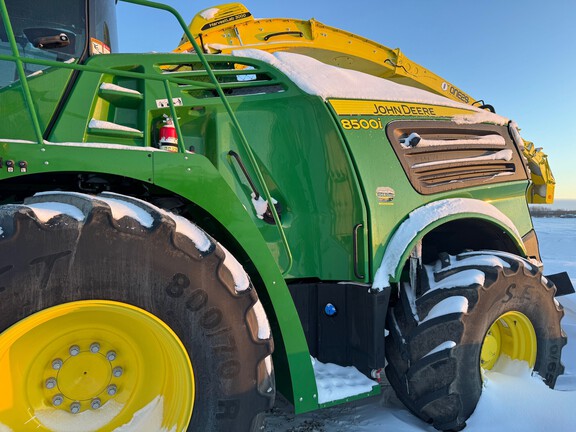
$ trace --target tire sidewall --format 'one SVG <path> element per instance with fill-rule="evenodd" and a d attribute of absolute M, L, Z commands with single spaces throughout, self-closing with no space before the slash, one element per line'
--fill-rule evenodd
<path fill-rule="evenodd" d="M 213 241 L 208 251 L 200 252 L 191 240 L 175 232 L 174 223 L 164 216 L 150 230 L 131 219 L 114 220 L 108 208 L 96 205 L 83 224 L 65 215 L 52 219 L 49 224 L 40 223 L 29 210 L 14 214 L 14 228 L 9 236 L 0 242 L 0 252 L 6 259 L 0 296 L 0 332 L 33 313 L 61 304 L 84 300 L 111 300 L 136 306 L 150 312 L 168 325 L 179 337 L 190 357 L 194 374 L 195 400 L 189 431 L 249 431 L 256 415 L 270 404 L 270 397 L 261 394 L 258 388 L 258 370 L 266 356 L 271 355 L 271 340 L 261 341 L 255 336 L 254 326 L 248 326 L 249 311 L 259 299 L 252 287 L 238 294 L 234 288 L 234 277 L 224 264 L 225 252 Z"/>
<path fill-rule="evenodd" d="M 555 383 L 556 377 L 561 367 L 560 357 L 562 345 L 562 330 L 560 326 L 560 320 L 556 318 L 559 313 L 555 303 L 551 289 L 541 282 L 539 274 L 526 268 L 529 264 L 518 265 L 517 271 L 491 269 L 486 270 L 487 278 L 493 280 L 479 289 L 478 301 L 464 318 L 463 323 L 465 328 L 460 346 L 475 346 L 475 351 L 473 357 L 477 362 L 476 370 L 480 371 L 480 354 L 483 342 L 489 329 L 498 318 L 509 312 L 520 312 L 528 318 L 533 327 L 536 336 L 537 350 L 534 368 L 550 387 Z M 481 379 L 479 371 L 477 379 Z"/>

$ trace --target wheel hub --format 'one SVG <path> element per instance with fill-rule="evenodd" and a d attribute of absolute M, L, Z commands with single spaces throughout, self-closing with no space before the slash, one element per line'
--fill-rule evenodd
<path fill-rule="evenodd" d="M 163 405 L 163 426 L 170 430 L 185 430 L 190 420 L 194 398 L 194 379 L 191 364 L 186 350 L 176 335 L 166 324 L 150 313 L 127 304 L 108 301 L 81 301 L 61 305 L 41 311 L 21 321 L 0 334 L 0 382 L 7 383 L 0 401 L 0 416 L 3 424 L 14 430 L 22 431 L 75 430 L 114 430 L 134 421 L 136 414 L 151 403 Z"/>
<path fill-rule="evenodd" d="M 534 328 L 529 318 L 521 312 L 516 311 L 512 311 L 501 315 L 490 327 L 484 339 L 481 350 L 480 363 L 481 368 L 487 370 L 491 370 L 502 355 L 505 355 L 514 360 L 519 360 L 527 362 L 531 368 L 534 367 L 537 351 L 537 341 Z"/>
<path fill-rule="evenodd" d="M 111 350 L 106 353 L 100 350 L 101 345 L 106 345 L 95 341 L 89 346 L 73 345 L 68 349 L 69 357 L 55 358 L 45 368 L 46 375 L 51 375 L 45 380 L 44 391 L 47 399 L 53 406 L 76 414 L 89 409 L 95 410 L 100 408 L 109 400 L 117 396 L 117 388 L 122 385 L 123 368 L 120 364 L 115 351 Z"/>
<path fill-rule="evenodd" d="M 499 347 L 500 343 L 499 338 L 499 333 L 491 328 L 487 334 L 484 340 L 481 353 L 481 366 L 485 369 L 491 369 L 494 364 L 498 358 L 499 354 Z"/>

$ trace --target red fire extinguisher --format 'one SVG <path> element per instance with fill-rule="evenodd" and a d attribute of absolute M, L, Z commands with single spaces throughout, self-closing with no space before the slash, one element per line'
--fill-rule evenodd
<path fill-rule="evenodd" d="M 160 149 L 165 150 L 171 152 L 178 152 L 178 138 L 173 119 L 165 114 L 164 115 L 163 125 L 160 129 L 159 135 L 159 139 Z"/>

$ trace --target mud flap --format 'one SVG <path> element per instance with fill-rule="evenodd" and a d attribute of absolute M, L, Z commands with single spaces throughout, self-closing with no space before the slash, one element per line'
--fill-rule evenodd
<path fill-rule="evenodd" d="M 572 294 L 576 292 L 572 283 L 569 276 L 568 276 L 567 272 L 563 272 L 555 274 L 544 276 L 549 280 L 555 284 L 556 288 L 556 297 Z"/>

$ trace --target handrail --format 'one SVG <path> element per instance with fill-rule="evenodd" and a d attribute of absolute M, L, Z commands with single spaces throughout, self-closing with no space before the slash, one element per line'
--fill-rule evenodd
<path fill-rule="evenodd" d="M 269 203 L 273 202 L 271 195 L 250 145 L 226 97 L 203 52 L 192 35 L 187 25 L 179 13 L 173 7 L 159 3 L 143 0 L 121 0 L 121 1 L 168 11 L 176 18 L 187 36 L 191 42 L 194 50 L 210 79 L 214 83 L 215 89 L 223 104 L 238 135 L 241 144 L 255 173 L 264 193 L 265 198 Z M 293 257 L 283 228 L 278 213 L 272 204 L 270 208 L 276 225 L 288 258 L 288 266 L 283 270 L 283 275 L 287 274 L 291 269 L 293 264 Z M 171 111 L 174 110 L 172 99 L 168 98 Z M 173 120 L 177 123 L 177 119 Z"/>
<path fill-rule="evenodd" d="M 160 75 L 142 72 L 133 72 L 117 69 L 112 69 L 104 67 L 73 63 L 68 63 L 36 58 L 30 58 L 11 55 L 0 54 L 0 60 L 11 61 L 15 61 L 19 60 L 23 63 L 68 69 L 77 70 L 84 72 L 105 73 L 128 78 L 142 79 L 158 81 L 167 81 L 178 84 L 185 85 L 191 85 L 192 83 L 200 88 L 211 89 L 215 88 L 213 84 L 205 82 L 193 81 L 182 79 L 169 75 Z"/>
<path fill-rule="evenodd" d="M 144 0 L 119 0 L 123 2 L 167 11 L 173 15 L 192 42 L 195 52 L 211 82 L 212 83 L 193 82 L 168 75 L 156 75 L 149 73 L 125 71 L 87 65 L 21 57 L 15 39 L 4 0 L 0 0 L 0 13 L 6 28 L 13 55 L 0 55 L 0 60 L 12 61 L 16 63 L 21 84 L 26 102 L 30 111 L 35 134 L 39 143 L 44 144 L 41 129 L 24 69 L 23 64 L 27 63 L 60 68 L 77 70 L 86 72 L 105 73 L 131 78 L 162 81 L 164 85 L 170 110 L 179 139 L 178 149 L 180 153 L 185 153 L 184 142 L 171 95 L 169 83 L 189 85 L 193 84 L 200 88 L 214 89 L 220 98 L 233 126 L 237 133 L 242 147 L 261 187 L 265 198 L 269 203 L 273 202 L 272 197 L 251 147 L 216 76 L 204 54 L 192 36 L 185 22 L 181 16 L 173 7 L 160 3 Z M 293 257 L 279 216 L 274 206 L 269 206 L 287 255 L 288 263 L 282 274 L 289 273 L 293 265 Z"/>
<path fill-rule="evenodd" d="M 28 107 L 31 117 L 34 132 L 39 143 L 43 144 L 43 138 L 41 129 L 33 100 L 26 77 L 23 65 L 23 61 L 19 53 L 18 48 L 11 23 L 8 14 L 5 2 L 5 0 L 0 0 L 0 12 L 1 18 L 4 24 L 13 55 L 11 60 L 15 62 L 19 78 L 22 84 L 22 89 L 24 94 L 24 98 Z"/>

